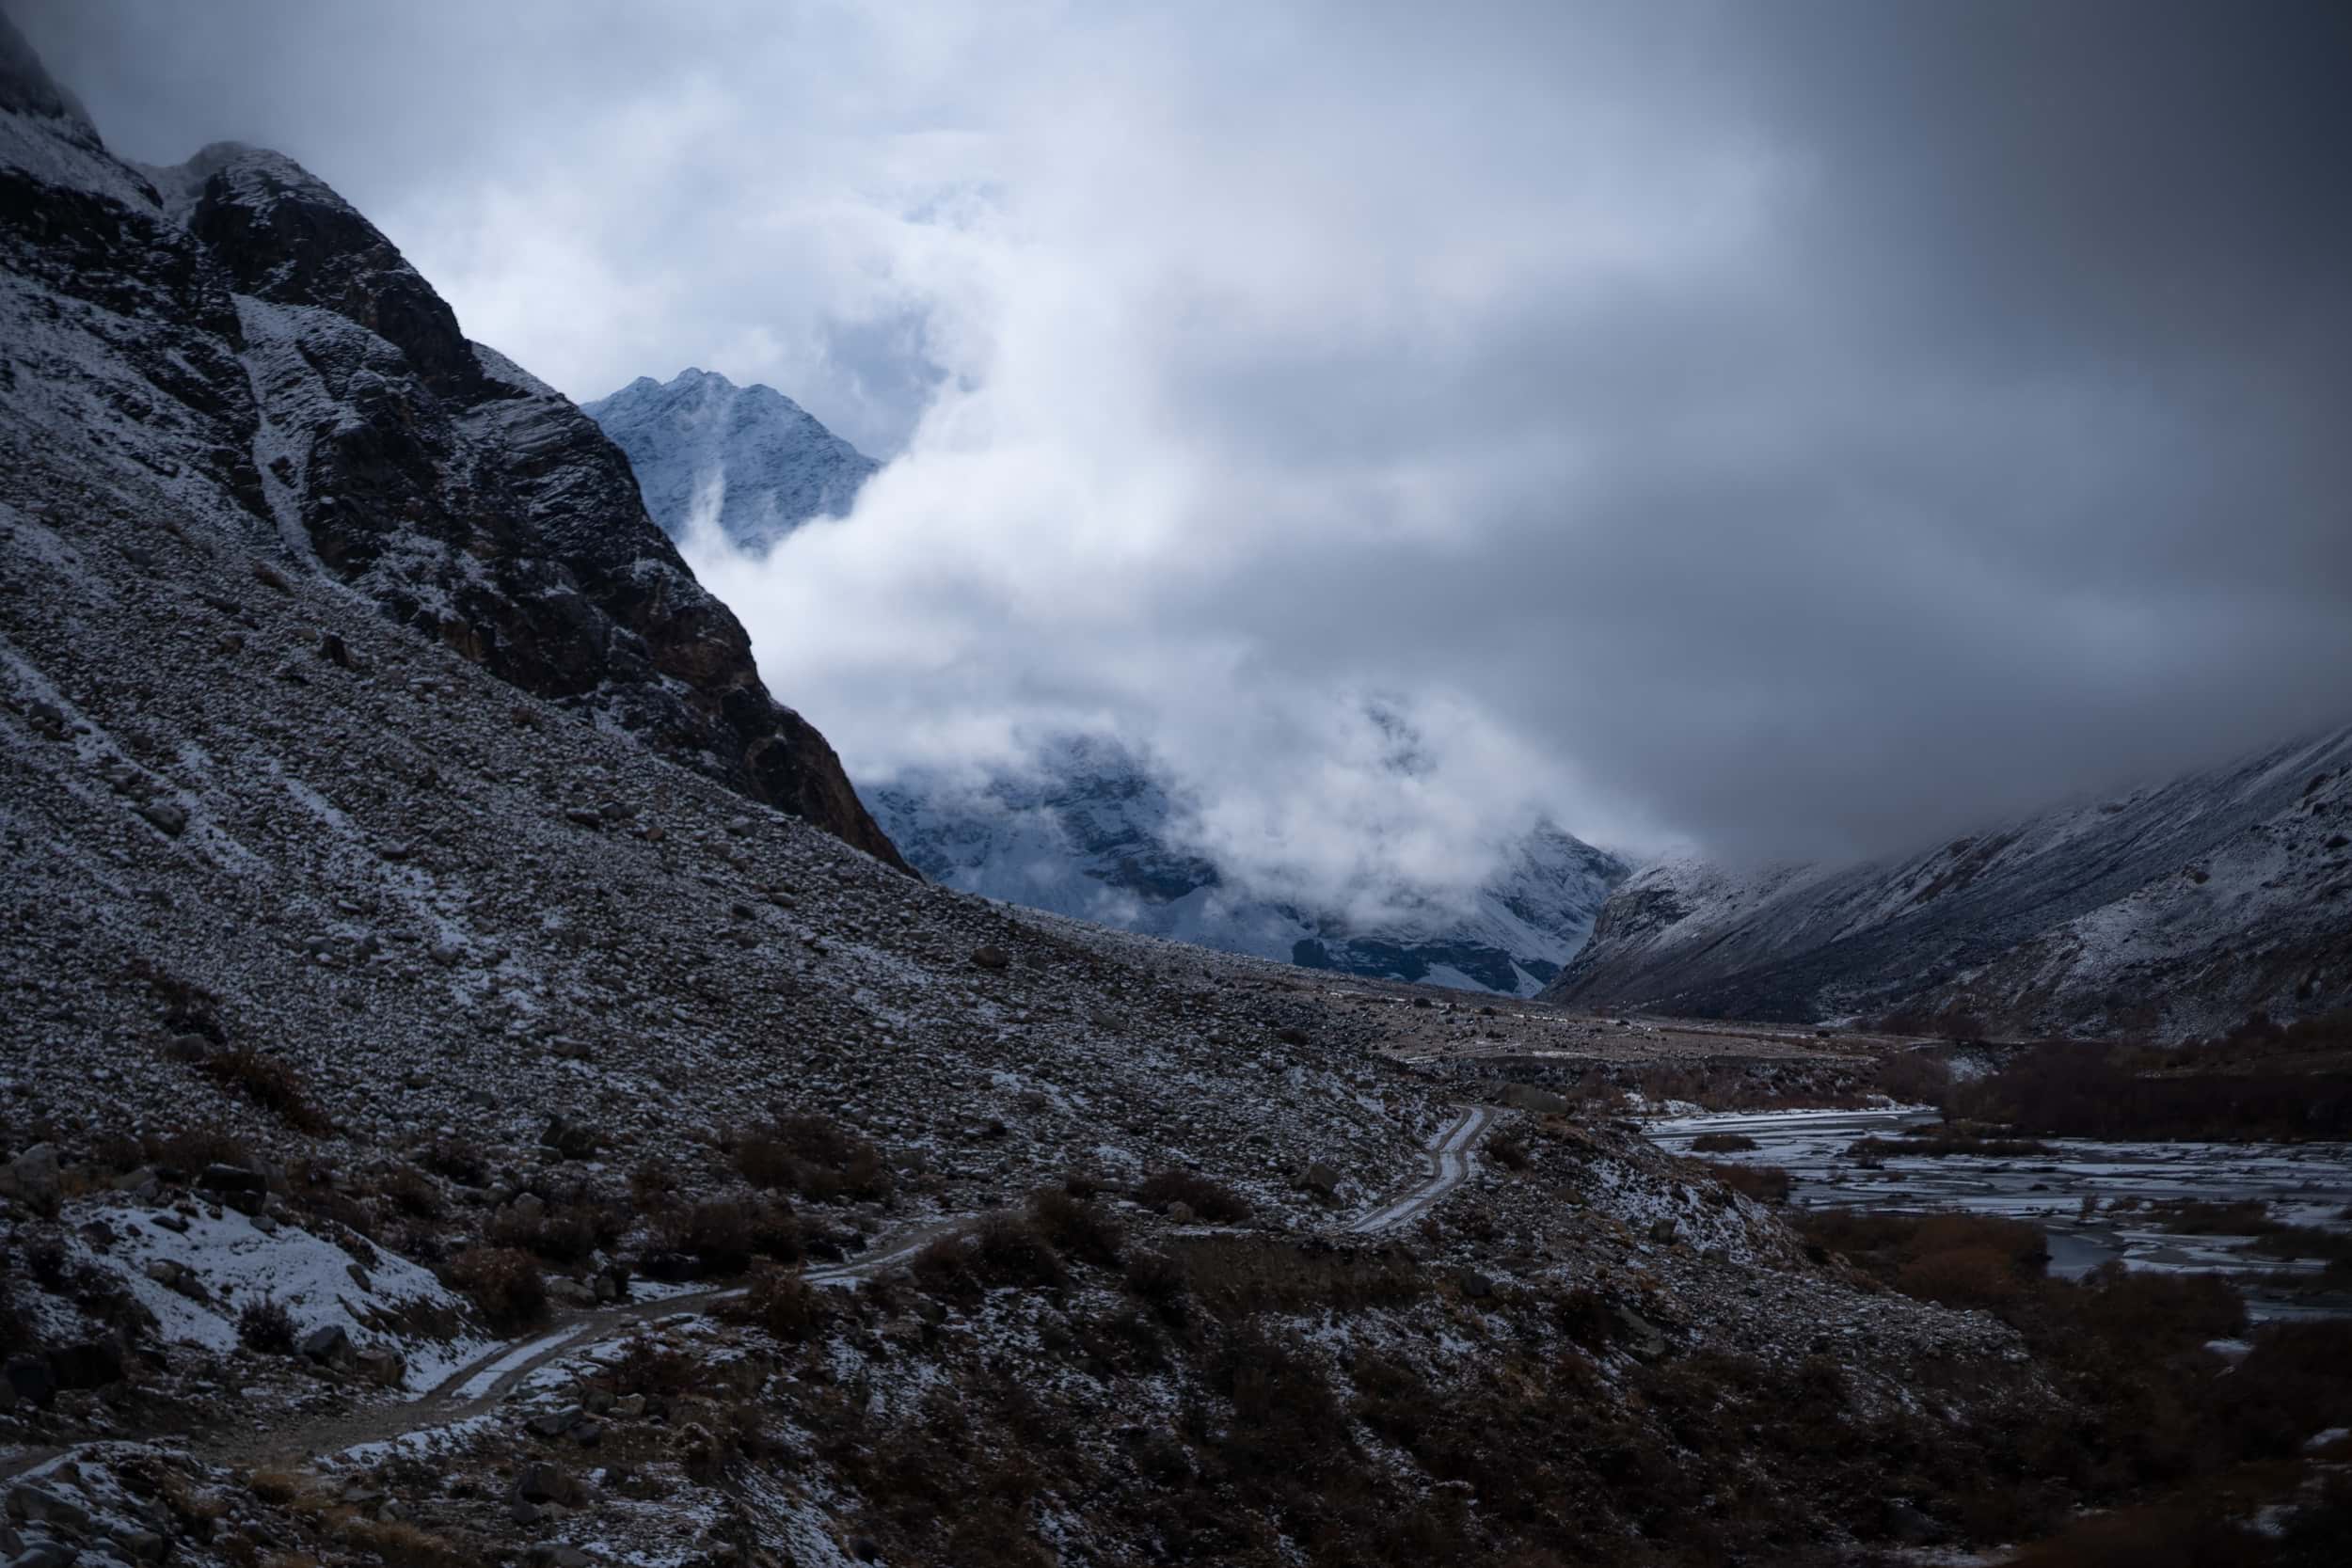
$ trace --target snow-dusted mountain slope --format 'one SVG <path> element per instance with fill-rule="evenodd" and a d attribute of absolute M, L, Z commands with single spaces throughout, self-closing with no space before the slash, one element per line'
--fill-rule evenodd
<path fill-rule="evenodd" d="M 451 308 L 366 218 L 292 160 L 262 150 L 219 143 L 178 167 L 138 169 L 111 156 L 85 115 L 22 54 L 0 78 L 0 374 L 7 412 L 0 456 L 13 472 L 39 459 L 79 474 L 95 504 L 135 515 L 167 506 L 252 531 L 275 552 L 264 584 L 317 573 L 523 690 L 558 701 L 761 801 L 807 817 L 880 858 L 896 861 L 822 736 L 761 686 L 745 633 L 646 515 L 622 452 L 568 401 L 462 332 Z"/>
<path fill-rule="evenodd" d="M 1554 1001 L 1730 1017 L 1803 1020 L 1892 1011 L 1973 1014 L 1999 1031 L 2189 1035 L 2212 1033 L 2262 1007 L 2285 1016 L 2352 1005 L 2352 728 L 2122 796 L 2049 811 L 1903 859 L 1846 866 L 1782 865 L 1740 871 L 1686 859 L 1647 866 L 1615 890 L 1586 947 L 1546 993 Z"/>
<path fill-rule="evenodd" d="M 1185 846 L 1182 808 L 1149 764 L 1111 740 L 1070 737 L 1045 750 L 1034 773 L 999 776 L 976 788 L 915 774 L 865 791 L 882 825 L 916 868 L 934 880 L 1002 900 L 1229 951 L 1281 959 L 1306 966 L 1512 994 L 1532 994 L 1575 953 L 1611 887 L 1627 873 L 1623 862 L 1544 823 L 1524 835 L 1467 907 L 1401 884 L 1367 891 L 1392 914 L 1371 927 L 1253 893 Z"/>
<path fill-rule="evenodd" d="M 843 515 L 878 465 L 782 394 L 763 385 L 738 388 L 723 375 L 690 367 L 665 385 L 646 376 L 581 407 L 629 457 L 650 514 L 679 540 L 697 504 L 715 509 L 715 521 L 728 539 L 746 548 L 762 552 L 783 535 L 816 515 Z"/>

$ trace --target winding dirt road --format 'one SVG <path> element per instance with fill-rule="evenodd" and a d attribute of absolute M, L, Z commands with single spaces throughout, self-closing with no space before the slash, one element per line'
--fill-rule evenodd
<path fill-rule="evenodd" d="M 638 1326 L 683 1314 L 700 1313 L 746 1291 L 745 1286 L 734 1285 L 585 1311 L 538 1334 L 494 1347 L 447 1375 L 436 1387 L 415 1400 L 327 1415 L 288 1426 L 230 1435 L 204 1445 L 210 1458 L 228 1465 L 300 1466 L 370 1444 L 457 1426 L 494 1409 L 538 1370 L 560 1358 L 618 1337 Z M 1465 1182 L 1474 1167 L 1474 1149 L 1497 1116 L 1488 1106 L 1471 1106 L 1429 1141 L 1426 1178 L 1388 1203 L 1341 1227 L 1343 1234 L 1367 1235 L 1389 1229 L 1419 1216 Z M 978 1216 L 965 1216 L 916 1226 L 890 1235 L 854 1261 L 805 1271 L 803 1277 L 814 1285 L 848 1290 L 908 1259 L 936 1238 L 968 1227 Z M 11 1455 L 0 1467 L 0 1479 L 38 1465 L 60 1450 L 35 1450 Z"/>
<path fill-rule="evenodd" d="M 1466 1180 L 1474 1167 L 1474 1148 L 1492 1125 L 1496 1113 L 1486 1106 L 1472 1105 L 1457 1120 L 1432 1138 L 1428 1150 L 1431 1165 L 1429 1177 L 1407 1193 L 1344 1227 L 1347 1234 L 1370 1234 L 1394 1227 L 1422 1213 Z"/>

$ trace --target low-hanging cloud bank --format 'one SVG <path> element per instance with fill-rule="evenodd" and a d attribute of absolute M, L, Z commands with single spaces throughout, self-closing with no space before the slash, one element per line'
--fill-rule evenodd
<path fill-rule="evenodd" d="M 1007 759 L 1055 729 L 1108 728 L 1155 747 L 1199 787 L 1205 839 L 1228 858 L 1312 884 L 1343 881 L 1369 852 L 1460 880 L 1504 827 L 1543 809 L 1588 838 L 1780 856 L 1883 848 L 2352 716 L 2352 284 L 2340 8 L 1778 6 L 896 8 L 861 18 L 828 8 L 35 8 L 24 23 L 121 146 L 157 159 L 224 134 L 279 143 L 369 209 L 452 297 L 468 327 L 581 398 L 691 362 L 774 384 L 890 462 L 848 519 L 807 526 L 761 563 L 701 549 L 696 563 L 752 627 L 770 682 L 819 722 L 860 773 Z M 1374 709 L 1406 715 L 1435 767 L 1399 768 Z M 330 46 L 359 76 L 332 94 L 295 85 Z M 175 56 L 209 102 L 156 75 Z"/>

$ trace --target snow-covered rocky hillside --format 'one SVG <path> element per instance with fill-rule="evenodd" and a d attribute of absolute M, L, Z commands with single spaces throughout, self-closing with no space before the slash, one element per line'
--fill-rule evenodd
<path fill-rule="evenodd" d="M 254 568 L 266 584 L 313 573 L 521 690 L 548 698 L 726 783 L 752 801 L 785 808 L 887 860 L 896 854 L 861 807 L 829 744 L 762 687 L 743 630 L 646 516 L 624 456 L 577 407 L 490 348 L 468 341 L 449 307 L 370 222 L 291 159 L 262 150 L 218 143 L 177 167 L 136 169 L 110 156 L 87 119 L 43 82 L 21 86 L 0 133 L 0 166 L 15 219 L 4 237 L 8 464 L 19 473 L 45 471 L 138 533 L 122 544 L 162 576 L 194 518 L 267 547 Z M 9 496 L 24 527 L 52 527 L 20 477 Z"/>
<path fill-rule="evenodd" d="M 1258 893 L 1187 846 L 1184 811 L 1152 766 L 1114 740 L 1072 736 L 1044 749 L 1033 772 L 997 776 L 977 788 L 916 773 L 865 789 L 879 820 L 916 868 L 934 880 L 1002 900 L 1228 951 L 1335 971 L 1509 994 L 1534 994 L 1578 950 L 1609 891 L 1627 872 L 1622 861 L 1542 822 L 1512 843 L 1500 867 L 1466 900 L 1398 883 L 1366 890 L 1369 901 L 1388 913 L 1370 925 Z"/>
<path fill-rule="evenodd" d="M 674 537 L 683 540 L 687 521 L 701 506 L 731 543 L 757 553 L 813 516 L 845 515 L 878 465 L 781 393 L 761 384 L 739 388 L 723 375 L 690 367 L 665 385 L 644 376 L 607 397 L 581 405 L 630 459 L 648 509 Z"/>
<path fill-rule="evenodd" d="M 2260 1007 L 2283 1018 L 2352 1005 L 2352 728 L 2126 794 L 2071 805 L 1956 839 L 1908 858 L 1851 865 L 1786 864 L 1743 870 L 1684 858 L 1645 867 L 1613 894 L 1586 947 L 1546 994 L 1571 1004 L 1737 1018 L 1803 1020 L 1894 1012 L 1977 1019 L 1998 1032 L 2151 1034 L 2169 1038 L 2217 1033 Z"/>

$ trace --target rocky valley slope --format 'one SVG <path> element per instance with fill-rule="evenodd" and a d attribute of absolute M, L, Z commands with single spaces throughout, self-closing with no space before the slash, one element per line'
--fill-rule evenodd
<path fill-rule="evenodd" d="M 371 224 L 299 166 L 271 152 L 222 144 L 172 169 L 135 170 L 109 156 L 86 120 L 23 55 L 4 63 L 0 166 L 8 267 L 7 392 L 11 466 L 41 466 L 149 531 L 127 547 L 153 552 L 165 523 L 194 512 L 270 547 L 278 570 L 318 570 L 519 689 L 569 705 L 886 858 L 894 858 L 818 733 L 765 691 L 739 624 L 698 584 L 644 512 L 626 460 L 580 410 L 493 351 L 465 340 L 451 310 Z M 20 483 L 18 511 L 39 504 Z"/>
<path fill-rule="evenodd" d="M 2219 1033 L 2259 1008 L 2288 1018 L 2352 1005 L 2352 730 L 2340 730 L 2165 784 L 2032 816 L 1906 858 L 1854 865 L 1788 864 L 1744 870 L 1683 858 L 1645 868 L 1617 889 L 1597 921 L 1592 941 L 1545 994 L 1568 1005 L 1793 1022 L 1895 1012 L 2006 1033 L 2141 1035 L 2169 1039 Z"/>

